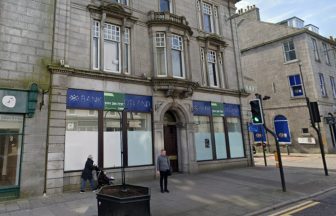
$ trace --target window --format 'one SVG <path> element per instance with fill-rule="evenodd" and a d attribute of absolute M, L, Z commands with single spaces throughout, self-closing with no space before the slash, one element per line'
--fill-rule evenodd
<path fill-rule="evenodd" d="M 120 72 L 120 27 L 115 25 L 109 24 L 105 24 L 104 27 L 104 68 L 106 71 L 115 72 Z"/>
<path fill-rule="evenodd" d="M 89 114 L 88 110 L 76 110 L 77 116 L 71 115 L 70 109 L 67 109 L 66 116 L 65 146 L 64 171 L 68 171 L 79 170 L 83 169 L 84 164 L 87 156 L 91 154 L 96 160 L 98 153 L 98 111 L 93 110 L 94 114 Z"/>
<path fill-rule="evenodd" d="M 207 4 L 208 3 L 203 3 L 203 20 L 204 30 L 207 32 L 212 32 L 212 12 L 211 5 Z"/>
<path fill-rule="evenodd" d="M 209 81 L 209 85 L 213 87 L 217 87 L 219 86 L 218 81 L 217 62 L 216 57 L 216 52 L 214 51 L 208 51 L 208 65 Z"/>
<path fill-rule="evenodd" d="M 286 41 L 288 42 L 284 42 L 283 45 L 284 49 L 285 59 L 286 62 L 291 61 L 296 59 L 296 55 L 295 48 L 293 41 Z"/>
<path fill-rule="evenodd" d="M 15 187 L 19 186 L 19 178 L 20 174 L 22 145 L 24 119 L 23 115 L 10 115 L 0 114 L 0 188 L 6 188 L 15 186 Z"/>
<path fill-rule="evenodd" d="M 320 85 L 321 92 L 321 96 L 325 97 L 327 96 L 326 87 L 325 89 L 325 84 L 324 75 L 321 73 L 319 73 Z"/>
<path fill-rule="evenodd" d="M 333 96 L 336 100 L 336 88 L 335 81 L 334 77 L 330 76 L 330 80 L 333 94 Z"/>
<path fill-rule="evenodd" d="M 322 43 L 324 52 L 325 58 L 327 64 L 330 65 L 330 60 L 328 52 L 328 48 L 326 43 Z"/>
<path fill-rule="evenodd" d="M 242 136 L 241 126 L 240 119 L 238 118 L 229 117 L 228 119 L 227 117 L 228 136 L 230 145 L 230 150 L 231 158 L 241 158 L 245 156 L 244 152 L 244 148 Z"/>
<path fill-rule="evenodd" d="M 152 145 L 152 138 L 151 117 L 151 113 L 141 113 L 129 112 L 127 117 L 129 125 L 128 130 L 128 135 L 127 139 L 128 139 L 127 153 L 128 157 L 128 166 L 149 165 L 153 163 L 152 154 L 153 150 Z"/>
<path fill-rule="evenodd" d="M 203 30 L 210 33 L 214 32 L 213 25 L 213 19 L 212 6 L 210 4 L 204 3 L 203 4 Z"/>
<path fill-rule="evenodd" d="M 160 76 L 167 76 L 167 69 L 166 52 L 166 48 L 165 33 L 159 32 L 158 33 L 157 31 L 155 40 L 156 48 L 156 55 L 157 71 L 157 75 Z"/>
<path fill-rule="evenodd" d="M 227 157 L 226 141 L 224 125 L 224 118 L 222 117 L 213 117 L 214 134 L 216 150 L 216 155 L 217 159 L 226 159 Z"/>
<path fill-rule="evenodd" d="M 316 40 L 313 38 L 312 39 L 313 49 L 315 57 L 315 60 L 318 61 L 320 60 L 319 55 L 317 44 Z"/>
<path fill-rule="evenodd" d="M 171 3 L 172 5 L 172 0 L 160 0 L 160 12 L 171 12 L 172 14 L 172 7 Z"/>
<path fill-rule="evenodd" d="M 129 5 L 129 0 L 112 0 L 113 3 L 119 3 L 125 5 Z"/>
<path fill-rule="evenodd" d="M 183 48 L 183 41 L 181 36 L 176 35 L 172 35 L 172 66 L 173 76 L 175 77 L 184 78 L 184 67 Z"/>
<path fill-rule="evenodd" d="M 93 21 L 92 32 L 93 37 L 92 40 L 92 68 L 95 70 L 99 70 L 101 64 L 104 71 L 117 73 L 121 73 L 122 71 L 126 73 L 130 73 L 130 57 L 131 59 L 130 48 L 130 29 L 127 27 L 122 35 L 120 26 L 115 25 L 107 23 L 104 24 L 103 34 L 104 38 L 103 43 L 103 53 L 101 58 L 100 53 L 100 38 L 101 34 L 100 21 Z M 123 67 L 121 64 L 121 51 L 123 51 Z M 123 44 L 120 44 L 122 36 L 124 40 Z M 104 60 L 102 65 L 101 59 L 105 59 Z"/>
<path fill-rule="evenodd" d="M 211 133 L 210 120 L 209 116 L 194 116 L 195 130 L 194 136 L 195 136 L 196 156 L 196 160 L 200 161 L 203 160 L 212 160 L 213 158 L 212 146 L 211 137 Z"/>
<path fill-rule="evenodd" d="M 98 21 L 94 21 L 93 24 L 93 38 L 92 45 L 93 43 L 92 50 L 92 55 L 93 69 L 99 70 L 99 66 L 100 50 L 100 42 L 99 44 L 100 38 L 100 23 Z"/>
<path fill-rule="evenodd" d="M 296 74 L 298 75 L 295 75 L 289 76 L 289 81 L 291 89 L 291 93 L 292 97 L 304 96 L 303 95 L 303 88 L 300 75 Z"/>

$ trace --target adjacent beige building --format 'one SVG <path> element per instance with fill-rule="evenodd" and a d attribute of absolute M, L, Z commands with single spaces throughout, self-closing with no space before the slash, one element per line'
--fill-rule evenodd
<path fill-rule="evenodd" d="M 266 122 L 269 127 L 277 132 L 278 137 L 283 144 L 289 144 L 289 150 L 293 152 L 312 153 L 319 152 L 316 133 L 310 126 L 309 115 L 304 94 L 304 90 L 311 101 L 318 102 L 322 122 L 320 124 L 325 150 L 330 153 L 335 151 L 335 125 L 327 124 L 325 117 L 330 117 L 336 113 L 336 88 L 335 84 L 336 70 L 336 41 L 332 38 L 326 38 L 319 34 L 317 26 L 309 25 L 304 26 L 304 21 L 296 17 L 291 18 L 277 24 L 260 21 L 259 9 L 253 6 L 245 10 L 240 10 L 235 19 L 238 31 L 245 86 L 247 91 L 251 93 L 249 100 L 253 98 L 255 93 L 270 96 L 270 100 L 263 101 L 265 112 Z M 269 135 L 269 142 L 274 145 L 273 138 Z M 288 129 L 284 128 L 287 123 Z"/>

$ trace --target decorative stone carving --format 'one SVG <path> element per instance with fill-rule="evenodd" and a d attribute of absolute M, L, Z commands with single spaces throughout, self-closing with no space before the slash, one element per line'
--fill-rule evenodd
<path fill-rule="evenodd" d="M 152 79 L 153 89 L 155 91 L 164 91 L 166 97 L 179 98 L 184 99 L 192 96 L 195 89 L 199 88 L 199 83 L 185 80 L 179 80 L 171 78 L 154 78 Z"/>

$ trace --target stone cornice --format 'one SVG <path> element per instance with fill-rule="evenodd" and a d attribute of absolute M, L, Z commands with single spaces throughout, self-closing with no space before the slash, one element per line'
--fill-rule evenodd
<path fill-rule="evenodd" d="M 286 35 L 282 37 L 276 38 L 276 39 L 264 42 L 250 47 L 242 49 L 241 52 L 242 53 L 258 48 L 264 46 L 277 42 L 288 39 L 289 38 L 293 37 L 306 33 L 310 35 L 326 42 L 332 45 L 332 46 L 336 46 L 336 42 L 322 36 L 318 34 L 307 29 L 303 29 L 294 33 Z"/>
<path fill-rule="evenodd" d="M 194 92 L 201 92 L 220 95 L 240 96 L 245 97 L 249 96 L 248 93 L 236 90 L 222 89 L 213 88 L 205 87 L 200 87 L 198 82 L 195 82 L 181 79 L 171 78 L 153 78 L 135 77 L 130 75 L 126 75 L 103 72 L 103 71 L 88 70 L 66 67 L 62 67 L 55 65 L 48 65 L 48 71 L 52 74 L 60 74 L 77 77 L 92 79 L 111 81 L 135 84 L 149 86 L 153 87 L 153 91 L 164 91 L 167 97 L 183 98 L 187 98 L 192 96 Z"/>
<path fill-rule="evenodd" d="M 220 95 L 226 95 L 235 96 L 248 97 L 250 94 L 244 91 L 235 90 L 229 89 L 222 89 L 214 88 L 204 87 L 200 87 L 196 90 L 199 92 L 210 93 Z"/>
<path fill-rule="evenodd" d="M 49 65 L 48 68 L 49 72 L 53 74 L 62 74 L 74 76 L 79 77 L 104 80 L 121 82 L 139 84 L 144 85 L 151 86 L 151 80 L 147 78 L 140 77 L 136 77 L 129 75 L 118 74 L 105 72 L 101 71 L 89 70 L 80 69 L 65 67 L 53 66 L 55 65 Z"/>

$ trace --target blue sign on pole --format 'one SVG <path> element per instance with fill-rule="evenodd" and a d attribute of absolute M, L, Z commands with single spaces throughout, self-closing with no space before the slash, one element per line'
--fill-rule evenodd
<path fill-rule="evenodd" d="M 104 92 L 98 91 L 86 90 L 72 89 L 68 89 L 67 92 L 67 108 L 76 109 L 90 109 L 103 110 L 104 108 Z"/>
<path fill-rule="evenodd" d="M 291 144 L 291 137 L 289 128 L 287 119 L 281 119 L 276 117 L 274 121 L 275 131 L 276 134 L 279 142 L 281 144 Z"/>
<path fill-rule="evenodd" d="M 257 125 L 258 127 L 258 131 L 253 133 L 254 139 L 254 143 L 266 143 L 267 140 L 265 128 L 264 129 L 263 125 Z"/>
<path fill-rule="evenodd" d="M 251 123 L 250 122 L 248 129 L 250 132 L 258 132 L 259 130 L 259 125 L 255 125 Z"/>
<path fill-rule="evenodd" d="M 131 111 L 136 112 L 151 112 L 152 110 L 152 97 L 150 96 L 129 95 L 128 95 L 125 95 L 125 107 L 128 113 L 129 112 Z"/>

